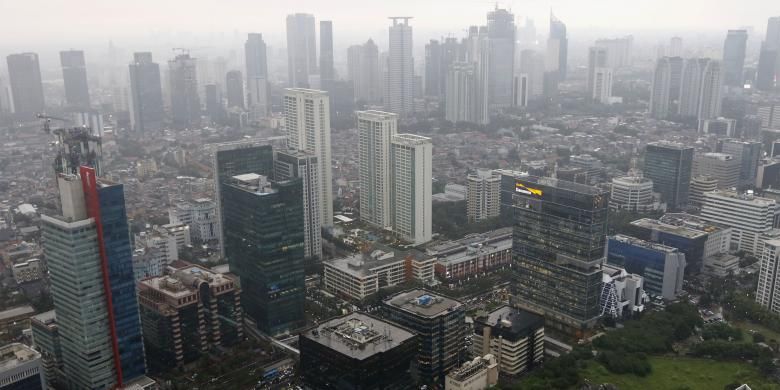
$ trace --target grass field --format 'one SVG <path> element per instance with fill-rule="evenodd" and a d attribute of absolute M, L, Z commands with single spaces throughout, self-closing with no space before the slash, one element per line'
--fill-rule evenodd
<path fill-rule="evenodd" d="M 588 380 L 592 383 L 611 383 L 616 385 L 621 389 L 700 390 L 721 390 L 726 385 L 732 383 L 748 383 L 753 390 L 780 390 L 780 385 L 768 383 L 753 366 L 744 363 L 732 362 L 720 362 L 702 359 L 658 357 L 649 357 L 653 370 L 651 374 L 645 377 L 640 377 L 633 375 L 620 375 L 611 373 L 601 365 L 593 361 L 589 362 L 588 368 L 581 372 L 581 377 Z"/>
<path fill-rule="evenodd" d="M 756 331 L 764 335 L 767 342 L 773 339 L 780 342 L 780 334 L 769 329 L 761 325 L 753 323 L 747 322 L 732 322 L 731 325 L 738 328 L 742 329 L 746 337 L 751 335 L 750 329 Z"/>

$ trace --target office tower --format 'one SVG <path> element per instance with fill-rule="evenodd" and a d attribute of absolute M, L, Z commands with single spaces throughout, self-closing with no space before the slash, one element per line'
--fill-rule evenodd
<path fill-rule="evenodd" d="M 606 48 L 594 46 L 589 48 L 588 63 L 588 72 L 587 81 L 588 95 L 592 100 L 599 96 L 597 88 L 597 74 L 600 70 L 608 68 L 608 52 Z M 602 72 L 602 81 L 603 79 L 604 72 Z"/>
<path fill-rule="evenodd" d="M 94 169 L 82 166 L 78 175 L 60 174 L 57 180 L 60 192 L 61 216 L 42 215 L 42 237 L 50 274 L 51 288 L 62 350 L 64 376 L 70 388 L 102 388 L 119 387 L 144 376 L 146 370 L 132 263 L 132 248 L 122 185 L 96 178 Z"/>
<path fill-rule="evenodd" d="M 288 71 L 288 85 L 291 87 L 301 87 L 305 88 L 309 87 L 310 83 L 309 76 L 317 74 L 317 57 L 315 23 L 314 15 L 299 13 L 287 15 L 286 23 L 287 39 Z"/>
<path fill-rule="evenodd" d="M 145 351 L 150 368 L 156 372 L 160 373 L 192 363 L 204 356 L 212 349 L 232 347 L 243 339 L 243 316 L 241 308 L 241 289 L 234 278 L 197 265 L 187 265 L 170 268 L 165 275 L 140 280 L 137 285 Z"/>
<path fill-rule="evenodd" d="M 512 83 L 514 72 L 515 32 L 514 15 L 506 10 L 497 8 L 493 11 L 488 13 L 487 20 L 488 48 L 489 52 L 488 67 L 488 99 L 490 107 L 505 107 L 511 105 L 512 93 Z"/>
<path fill-rule="evenodd" d="M 596 68 L 594 74 L 594 81 L 591 99 L 602 104 L 610 104 L 612 97 L 613 73 L 612 68 Z"/>
<path fill-rule="evenodd" d="M 198 86 L 196 59 L 191 57 L 187 52 L 176 56 L 174 60 L 169 60 L 169 74 L 171 106 L 171 111 L 173 126 L 182 129 L 192 129 L 200 126 L 201 110 Z"/>
<path fill-rule="evenodd" d="M 483 312 L 474 319 L 473 342 L 470 348 L 472 356 L 482 356 L 490 354 L 497 358 L 500 373 L 511 376 L 518 376 L 541 364 L 544 358 L 544 318 L 536 314 L 508 306 L 504 306 L 488 313 Z"/>
<path fill-rule="evenodd" d="M 287 132 L 287 144 L 290 149 L 304 151 L 317 157 L 319 163 L 320 193 L 320 219 L 323 227 L 327 228 L 333 226 L 333 200 L 332 189 L 331 142 L 329 97 L 325 91 L 296 88 L 288 88 L 285 92 L 283 103 L 285 115 L 285 124 Z"/>
<path fill-rule="evenodd" d="M 733 155 L 724 153 L 705 153 L 694 156 L 692 172 L 694 176 L 708 176 L 718 181 L 718 188 L 728 189 L 738 187 L 740 180 L 740 159 L 736 159 Z"/>
<path fill-rule="evenodd" d="M 232 176 L 222 184 L 222 189 L 225 253 L 232 272 L 239 276 L 243 291 L 242 300 L 245 313 L 254 320 L 259 330 L 271 335 L 277 335 L 305 325 L 304 307 L 305 295 L 304 264 L 304 221 L 303 188 L 301 179 L 274 182 L 268 180 L 267 176 L 254 173 Z"/>
<path fill-rule="evenodd" d="M 701 216 L 703 220 L 719 224 L 733 228 L 732 242 L 737 249 L 756 255 L 761 255 L 761 235 L 772 229 L 777 207 L 776 200 L 754 196 L 753 191 L 749 190 L 745 193 L 723 190 L 717 190 L 712 192 L 705 193 Z"/>
<path fill-rule="evenodd" d="M 63 377 L 63 361 L 61 344 L 61 340 L 59 336 L 59 331 L 56 320 L 56 314 L 54 309 L 46 312 L 40 313 L 30 318 L 30 322 L 32 335 L 32 346 L 41 353 L 41 363 L 43 370 L 46 388 L 61 388 Z"/>
<path fill-rule="evenodd" d="M 748 35 L 746 30 L 729 30 L 724 43 L 723 56 L 723 64 L 724 82 L 725 86 L 742 88 L 745 84 L 743 74 L 746 49 Z"/>
<path fill-rule="evenodd" d="M 391 225 L 394 231 L 400 238 L 415 244 L 421 244 L 431 240 L 432 232 L 431 220 L 432 216 L 431 204 L 432 200 L 432 146 L 430 138 L 412 134 L 397 134 L 392 137 L 390 149 L 390 166 L 391 172 L 390 199 Z"/>
<path fill-rule="evenodd" d="M 47 388 L 44 379 L 44 371 L 41 360 L 41 354 L 26 345 L 19 343 L 12 343 L 0 347 L 0 387 L 4 390 L 43 390 Z"/>
<path fill-rule="evenodd" d="M 662 57 L 657 60 L 654 72 L 651 92 L 649 109 L 651 117 L 658 119 L 666 119 L 669 115 L 672 102 L 672 58 L 668 57 Z"/>
<path fill-rule="evenodd" d="M 674 300 L 682 292 L 684 272 L 686 264 L 686 256 L 676 248 L 657 243 L 645 241 L 638 238 L 618 234 L 614 236 L 610 236 L 608 240 L 606 260 L 608 264 L 623 268 L 628 272 L 642 276 L 644 280 L 644 290 L 653 295 L 662 297 L 666 300 Z"/>
<path fill-rule="evenodd" d="M 442 68 L 442 47 L 438 40 L 432 39 L 429 43 L 425 45 L 425 85 L 424 92 L 426 96 L 439 97 L 442 93 L 444 86 L 441 85 L 443 78 L 441 74 Z"/>
<path fill-rule="evenodd" d="M 487 219 L 498 217 L 500 212 L 500 187 L 501 177 L 498 173 L 488 169 L 477 169 L 477 172 L 467 175 L 467 215 L 470 222 L 486 220 Z"/>
<path fill-rule="evenodd" d="M 266 51 L 266 45 L 261 34 L 257 33 L 249 33 L 245 45 L 245 56 L 247 96 L 247 106 L 251 112 L 254 119 L 265 117 L 269 110 L 268 69 Z M 288 16 L 288 30 L 289 30 L 290 19 Z M 288 39 L 291 32 L 288 31 Z"/>
<path fill-rule="evenodd" d="M 387 111 L 403 116 L 410 115 L 413 111 L 413 88 L 414 70 L 412 52 L 412 28 L 409 24 L 410 17 L 389 17 L 394 22 L 389 28 L 389 45 L 386 81 L 384 96 L 384 104 Z"/>
<path fill-rule="evenodd" d="M 356 111 L 358 135 L 358 159 L 360 166 L 359 174 L 360 184 L 360 219 L 372 225 L 382 229 L 391 226 L 391 200 L 392 184 L 391 179 L 393 168 L 390 157 L 391 153 L 391 142 L 397 131 L 397 114 L 378 111 Z"/>
<path fill-rule="evenodd" d="M 606 67 L 616 69 L 630 67 L 632 62 L 632 54 L 633 36 L 630 35 L 622 38 L 606 39 L 599 39 L 595 41 L 595 46 L 603 48 L 607 51 Z"/>
<path fill-rule="evenodd" d="M 656 209 L 653 197 L 653 183 L 650 179 L 639 176 L 625 176 L 613 178 L 611 184 L 611 193 L 609 203 L 610 210 L 619 211 L 626 211 L 634 213 L 645 213 L 653 211 Z"/>
<path fill-rule="evenodd" d="M 159 65 L 153 62 L 151 52 L 136 52 L 133 62 L 129 64 L 130 84 L 132 97 L 131 102 L 131 121 L 133 129 L 141 134 L 162 129 L 165 114 Z"/>
<path fill-rule="evenodd" d="M 463 304 L 454 299 L 432 293 L 426 290 L 412 290 L 397 294 L 384 300 L 381 307 L 384 316 L 387 320 L 405 327 L 419 334 L 419 345 L 416 360 L 413 364 L 413 373 L 419 383 L 434 384 L 442 384 L 446 373 L 459 365 L 463 356 L 465 329 L 463 322 L 465 318 L 465 310 Z"/>
<path fill-rule="evenodd" d="M 701 90 L 699 102 L 698 117 L 699 120 L 718 118 L 721 114 L 723 77 L 723 70 L 720 62 L 714 61 L 709 61 L 703 72 Z"/>
<path fill-rule="evenodd" d="M 773 89 L 776 86 L 778 75 L 777 69 L 780 68 L 780 48 L 770 48 L 768 44 L 764 42 L 761 47 L 759 58 L 756 81 L 756 86 L 759 90 L 768 91 Z"/>
<path fill-rule="evenodd" d="M 535 50 L 528 49 L 521 51 L 520 58 L 519 72 L 522 74 L 527 74 L 529 78 L 529 98 L 536 98 L 543 95 L 544 91 L 545 68 L 546 62 L 543 55 Z"/>
<path fill-rule="evenodd" d="M 473 112 L 472 117 L 471 122 L 481 124 L 488 124 L 490 119 L 489 112 L 489 90 L 488 92 L 490 66 L 489 68 L 490 47 L 488 39 L 487 27 L 470 26 L 469 31 L 469 36 L 463 41 L 465 59 L 465 63 L 469 63 L 473 64 L 474 68 L 475 79 L 474 83 L 475 91 L 470 95 L 474 101 L 472 108 Z"/>
<path fill-rule="evenodd" d="M 682 70 L 680 94 L 679 114 L 688 117 L 695 117 L 700 120 L 717 118 L 720 114 L 721 104 L 721 88 L 723 84 L 723 74 L 720 62 L 705 58 L 695 59 L 686 59 Z"/>
<path fill-rule="evenodd" d="M 691 179 L 689 194 L 689 205 L 698 209 L 702 208 L 704 201 L 704 193 L 716 190 L 718 187 L 718 180 L 709 176 L 696 176 Z"/>
<path fill-rule="evenodd" d="M 321 231 L 322 227 L 320 198 L 321 194 L 320 169 L 317 156 L 304 151 L 291 149 L 274 151 L 274 178 L 278 181 L 292 180 L 298 178 L 302 179 L 303 193 L 304 215 L 304 254 L 306 258 L 322 259 L 322 244 Z"/>
<path fill-rule="evenodd" d="M 765 160 L 762 160 L 758 167 L 758 170 L 756 178 L 756 187 L 761 189 L 772 188 L 776 188 L 780 187 L 780 161 L 773 159 L 769 159 Z"/>
<path fill-rule="evenodd" d="M 356 101 L 363 101 L 367 103 L 376 103 L 382 100 L 382 82 L 380 76 L 380 70 L 379 55 L 378 48 L 370 38 L 364 45 L 356 45 L 348 47 L 348 74 L 353 86 L 353 94 Z"/>
<path fill-rule="evenodd" d="M 226 95 L 228 108 L 232 108 L 235 107 L 243 109 L 244 107 L 244 96 L 243 79 L 241 71 L 237 70 L 227 72 L 226 77 Z"/>
<path fill-rule="evenodd" d="M 480 88 L 479 67 L 476 63 L 460 62 L 455 62 L 450 67 L 447 73 L 446 85 L 445 114 L 445 119 L 452 122 L 467 122 L 481 124 L 487 124 L 488 117 L 482 109 L 486 105 L 481 104 L 480 97 L 482 96 Z"/>
<path fill-rule="evenodd" d="M 335 72 L 333 62 L 333 29 L 332 21 L 320 21 L 320 82 L 324 89 L 329 90 L 331 82 L 335 80 Z"/>
<path fill-rule="evenodd" d="M 670 43 L 668 57 L 683 57 L 683 38 L 676 36 L 671 38 L 670 39 Z"/>
<path fill-rule="evenodd" d="M 549 69 L 555 69 L 558 73 L 558 81 L 562 81 L 566 79 L 568 62 L 568 42 L 566 25 L 551 13 L 550 16 L 550 26 L 548 42 L 548 50 L 552 49 L 554 53 L 548 53 L 548 57 L 553 60 L 558 60 L 553 63 L 549 64 Z"/>
<path fill-rule="evenodd" d="M 773 313 L 780 313 L 780 275 L 780 271 L 777 266 L 780 266 L 780 240 L 774 239 L 762 241 L 762 247 L 759 254 L 760 258 L 760 268 L 755 300 L 761 305 L 765 307 Z"/>
<path fill-rule="evenodd" d="M 225 116 L 224 108 L 222 105 L 222 99 L 218 84 L 209 84 L 205 86 L 205 93 L 206 113 L 212 122 L 221 124 Z"/>
<path fill-rule="evenodd" d="M 60 58 L 62 69 L 64 83 L 66 102 L 67 106 L 71 108 L 84 110 L 90 108 L 90 100 L 87 80 L 85 59 L 83 51 L 76 50 L 60 51 Z"/>
<path fill-rule="evenodd" d="M 502 206 L 508 208 L 513 214 L 513 249 L 516 281 L 513 301 L 517 307 L 544 315 L 547 325 L 572 333 L 579 333 L 591 328 L 600 316 L 599 295 L 601 288 L 602 274 L 598 266 L 603 261 L 607 223 L 609 193 L 597 188 L 556 179 L 519 175 L 502 175 Z"/>
<path fill-rule="evenodd" d="M 38 57 L 37 53 L 22 53 L 18 54 L 12 54 L 7 57 L 9 80 L 13 99 L 13 103 L 15 118 L 22 121 L 30 121 L 34 120 L 37 113 L 41 113 L 45 111 L 45 103 Z"/>
<path fill-rule="evenodd" d="M 513 87 L 513 92 L 512 105 L 516 107 L 527 107 L 528 103 L 530 86 L 529 81 L 529 74 L 519 74 L 514 76 Z"/>
<path fill-rule="evenodd" d="M 660 141 L 648 144 L 646 148 L 644 168 L 644 176 L 653 181 L 654 191 L 659 193 L 669 209 L 680 209 L 688 203 L 689 187 L 693 161 L 693 148 L 676 143 Z"/>
<path fill-rule="evenodd" d="M 336 388 L 341 389 L 396 388 L 401 389 L 413 387 L 414 382 L 409 374 L 410 364 L 416 357 L 418 337 L 408 329 L 363 313 L 353 313 L 346 316 L 331 319 L 306 330 L 300 334 L 300 366 L 312 368 L 301 371 L 303 386 L 307 388 Z"/>
<path fill-rule="evenodd" d="M 736 139 L 723 139 L 718 141 L 717 151 L 730 154 L 740 163 L 739 186 L 751 187 L 755 185 L 757 171 L 760 159 L 762 155 L 762 143 L 755 141 L 744 141 Z"/>

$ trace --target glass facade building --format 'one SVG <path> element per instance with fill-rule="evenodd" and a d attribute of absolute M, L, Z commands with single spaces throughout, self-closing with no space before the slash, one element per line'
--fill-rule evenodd
<path fill-rule="evenodd" d="M 513 238 L 513 254 L 515 266 L 515 289 L 513 298 L 519 307 L 544 315 L 549 326 L 565 330 L 583 330 L 591 327 L 599 316 L 599 296 L 602 278 L 599 266 L 603 259 L 606 238 L 608 203 L 609 194 L 597 188 L 556 179 L 522 175 L 502 175 L 502 200 L 509 200 L 514 219 Z"/>
<path fill-rule="evenodd" d="M 682 291 L 682 285 L 686 261 L 685 256 L 675 248 L 660 244 L 649 242 L 632 237 L 620 235 L 609 237 L 608 243 L 607 258 L 608 263 L 625 269 L 627 272 L 640 275 L 644 278 L 644 289 L 649 293 L 670 300 L 675 299 L 678 293 Z"/>
<path fill-rule="evenodd" d="M 662 141 L 648 144 L 646 148 L 644 167 L 644 177 L 648 178 L 653 181 L 654 191 L 661 194 L 663 201 L 667 203 L 667 207 L 671 209 L 680 209 L 688 203 L 694 149 L 680 144 Z"/>

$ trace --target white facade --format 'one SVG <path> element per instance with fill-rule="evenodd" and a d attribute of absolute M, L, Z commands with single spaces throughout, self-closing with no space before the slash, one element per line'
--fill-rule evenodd
<path fill-rule="evenodd" d="M 449 372 L 445 378 L 445 390 L 481 390 L 490 388 L 496 385 L 498 381 L 498 363 L 493 355 L 488 354 L 483 357 L 477 357 L 472 360 L 465 363 L 461 366 Z"/>
<path fill-rule="evenodd" d="M 154 262 L 164 265 L 167 265 L 178 259 L 178 247 L 176 237 L 168 232 L 164 229 L 156 226 L 153 230 L 136 234 L 134 240 L 136 249 L 143 249 L 147 248 L 155 250 L 156 258 Z"/>
<path fill-rule="evenodd" d="M 610 104 L 612 99 L 613 72 L 611 68 L 599 67 L 594 70 L 593 77 L 593 88 L 591 97 L 595 101 L 604 104 Z"/>
<path fill-rule="evenodd" d="M 169 211 L 169 220 L 171 224 L 183 224 L 189 226 L 190 232 L 190 240 L 197 242 L 205 242 L 219 239 L 219 234 L 218 219 L 216 207 L 216 203 L 207 198 L 201 198 L 190 201 L 180 202 L 173 206 Z"/>
<path fill-rule="evenodd" d="M 358 148 L 360 191 L 360 219 L 379 228 L 389 227 L 391 223 L 390 195 L 391 185 L 390 148 L 392 138 L 397 132 L 397 115 L 380 111 L 356 111 L 358 134 Z"/>
<path fill-rule="evenodd" d="M 445 119 L 451 122 L 464 122 L 479 123 L 477 115 L 478 103 L 478 72 L 476 64 L 465 62 L 454 62 L 448 70 L 445 85 L 446 94 L 445 105 Z"/>
<path fill-rule="evenodd" d="M 430 241 L 432 236 L 432 144 L 430 138 L 412 134 L 399 134 L 393 136 L 391 148 L 391 165 L 392 169 L 391 198 L 392 226 L 395 233 L 405 240 L 416 244 L 420 244 Z"/>
<path fill-rule="evenodd" d="M 13 264 L 12 271 L 13 277 L 17 284 L 20 284 L 41 279 L 44 271 L 40 260 L 36 258 Z"/>
<path fill-rule="evenodd" d="M 693 162 L 693 176 L 708 176 L 716 180 L 718 184 L 718 188 L 725 189 L 729 189 L 735 187 L 739 184 L 741 165 L 741 161 L 735 158 L 731 154 L 721 153 L 703 153 L 695 156 Z"/>
<path fill-rule="evenodd" d="M 486 169 L 478 169 L 476 173 L 467 175 L 467 213 L 469 221 L 480 221 L 491 218 L 497 217 L 500 213 L 500 191 L 501 175 L 496 172 Z"/>
<path fill-rule="evenodd" d="M 763 306 L 775 313 L 780 313 L 780 286 L 778 278 L 780 276 L 778 267 L 780 264 L 780 240 L 767 240 L 762 243 L 762 249 L 760 253 L 760 267 L 757 291 L 756 292 L 756 301 Z"/>
<path fill-rule="evenodd" d="M 320 170 L 320 219 L 323 227 L 331 227 L 333 223 L 333 213 L 331 139 L 329 97 L 325 91 L 297 88 L 288 88 L 285 93 L 284 100 L 285 119 L 288 147 L 295 150 L 300 150 L 317 156 Z"/>
<path fill-rule="evenodd" d="M 627 273 L 624 268 L 608 264 L 602 264 L 602 292 L 600 297 L 601 315 L 609 315 L 615 318 L 620 318 L 628 314 L 642 312 L 647 296 L 644 291 L 644 279 L 639 275 Z"/>
<path fill-rule="evenodd" d="M 704 194 L 704 202 L 701 214 L 702 219 L 733 228 L 732 242 L 737 250 L 742 250 L 755 255 L 760 255 L 763 249 L 760 239 L 760 235 L 772 229 L 776 207 L 775 200 L 753 196 L 752 191 L 742 195 L 732 191 L 718 190 Z"/>
<path fill-rule="evenodd" d="M 723 76 L 720 62 L 706 58 L 693 58 L 685 61 L 682 72 L 681 81 L 679 114 L 684 116 L 695 117 L 700 120 L 713 119 L 720 117 Z"/>
<path fill-rule="evenodd" d="M 613 178 L 612 182 L 609 206 L 611 210 L 624 210 L 632 212 L 647 212 L 658 208 L 659 205 L 654 204 L 653 193 L 653 183 L 651 179 L 635 176 L 626 176 L 624 177 Z"/>
<path fill-rule="evenodd" d="M 389 48 L 384 102 L 386 110 L 403 116 L 413 113 L 413 103 L 414 71 L 412 52 L 412 27 L 408 24 L 410 17 L 392 17 L 393 23 L 389 28 Z"/>
<path fill-rule="evenodd" d="M 304 229 L 304 241 L 305 249 L 303 254 L 307 257 L 322 257 L 322 237 L 321 233 L 322 225 L 320 209 L 321 205 L 320 198 L 321 194 L 320 169 L 317 157 L 310 153 L 297 150 L 286 150 L 284 151 L 276 151 L 274 155 L 274 174 L 276 181 L 288 180 L 294 178 L 301 178 L 303 187 Z"/>
<path fill-rule="evenodd" d="M 44 381 L 44 371 L 41 362 L 41 354 L 26 345 L 19 343 L 13 343 L 0 347 L 0 389 L 31 389 L 35 388 L 46 389 L 47 387 Z"/>

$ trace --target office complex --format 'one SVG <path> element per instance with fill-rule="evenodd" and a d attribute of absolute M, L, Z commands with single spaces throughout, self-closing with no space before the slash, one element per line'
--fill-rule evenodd
<path fill-rule="evenodd" d="M 319 32 L 320 36 L 320 47 L 319 68 L 320 82 L 323 89 L 330 90 L 330 84 L 334 81 L 335 77 L 333 47 L 333 25 L 332 21 L 320 21 L 320 28 Z"/>
<path fill-rule="evenodd" d="M 185 364 L 195 362 L 213 348 L 222 347 L 230 347 L 243 339 L 243 319 L 240 297 L 241 290 L 237 283 L 230 277 L 196 265 L 181 265 L 169 268 L 166 275 L 144 279 L 138 283 L 138 296 L 143 329 L 143 335 L 145 350 L 150 369 L 156 372 L 162 372 L 175 368 L 183 368 Z"/>
<path fill-rule="evenodd" d="M 353 45 L 348 48 L 348 78 L 352 81 L 353 87 L 353 94 L 356 101 L 363 101 L 369 103 L 377 103 L 381 101 L 383 84 L 380 74 L 379 53 L 378 48 L 371 38 L 367 42 L 361 45 Z"/>
<path fill-rule="evenodd" d="M 171 113 L 173 126 L 182 129 L 190 129 L 200 127 L 201 110 L 197 74 L 196 59 L 191 57 L 187 52 L 176 56 L 175 59 L 169 61 L 169 77 L 170 85 Z"/>
<path fill-rule="evenodd" d="M 394 233 L 404 240 L 416 244 L 420 244 L 430 241 L 432 236 L 432 146 L 430 138 L 412 134 L 397 134 L 392 137 L 390 149 L 390 162 L 391 172 L 390 207 L 391 225 Z"/>
<path fill-rule="evenodd" d="M 286 21 L 287 43 L 288 71 L 288 86 L 295 87 L 308 88 L 310 84 L 309 77 L 317 73 L 317 53 L 316 44 L 315 21 L 314 16 L 309 14 L 298 13 L 288 15 Z"/>
<path fill-rule="evenodd" d="M 447 374 L 445 381 L 445 390 L 457 390 L 486 389 L 495 386 L 498 382 L 499 375 L 498 364 L 495 357 L 489 354 L 482 357 L 476 357 L 472 360 L 465 363 L 456 369 Z"/>
<path fill-rule="evenodd" d="M 306 369 L 301 371 L 303 383 L 306 388 L 359 389 L 385 388 L 390 389 L 405 389 L 414 387 L 414 382 L 410 374 L 410 363 L 414 360 L 419 339 L 411 330 L 366 314 L 353 313 L 346 316 L 328 320 L 301 333 L 300 338 L 300 365 Z"/>
<path fill-rule="evenodd" d="M 638 176 L 624 176 L 613 178 L 611 185 L 611 192 L 609 204 L 610 209 L 616 211 L 627 211 L 635 213 L 645 213 L 653 211 L 660 207 L 653 199 L 653 181 L 647 178 Z"/>
<path fill-rule="evenodd" d="M 439 242 L 435 245 L 427 247 L 426 253 L 436 258 L 435 272 L 441 279 L 450 280 L 458 280 L 467 279 L 475 275 L 509 265 L 512 260 L 512 228 L 502 228 L 484 233 L 469 234 L 459 240 Z"/>
<path fill-rule="evenodd" d="M 131 123 L 134 130 L 142 134 L 148 131 L 157 131 L 162 129 L 165 117 L 160 70 L 159 65 L 152 60 L 152 54 L 147 52 L 134 53 L 134 59 L 129 66 L 131 98 Z"/>
<path fill-rule="evenodd" d="M 245 313 L 253 320 L 261 331 L 274 335 L 293 330 L 305 324 L 304 309 L 304 232 L 303 187 L 301 179 L 274 182 L 268 180 L 267 176 L 254 173 L 235 175 L 222 183 L 222 214 L 225 254 L 232 272 L 240 277 L 240 283 L 244 292 L 242 298 Z"/>
<path fill-rule="evenodd" d="M 290 88 L 285 90 L 283 101 L 287 139 L 287 144 L 290 149 L 304 151 L 317 157 L 319 165 L 320 201 L 320 220 L 323 227 L 331 227 L 333 223 L 333 202 L 331 154 L 331 138 L 329 98 L 326 92 L 322 91 L 298 88 Z"/>
<path fill-rule="evenodd" d="M 619 234 L 608 238 L 606 263 L 625 269 L 628 273 L 640 275 L 644 278 L 643 289 L 652 294 L 668 300 L 674 300 L 682 291 L 684 274 L 686 263 L 685 255 L 676 248 L 661 244 L 646 241 L 636 238 Z"/>
<path fill-rule="evenodd" d="M 391 17 L 392 24 L 389 28 L 389 45 L 386 82 L 384 89 L 384 106 L 387 111 L 403 116 L 407 116 L 413 112 L 414 63 L 412 55 L 412 28 L 409 24 L 410 17 Z"/>
<path fill-rule="evenodd" d="M 45 103 L 38 56 L 36 53 L 20 53 L 7 56 L 8 73 L 15 118 L 22 121 L 32 121 L 37 113 L 41 113 L 45 111 Z"/>
<path fill-rule="evenodd" d="M 599 296 L 601 284 L 601 272 L 597 267 L 603 260 L 606 231 L 609 193 L 596 188 L 556 179 L 519 175 L 502 175 L 502 206 L 514 213 L 514 266 L 516 280 L 513 300 L 519 307 L 544 315 L 548 325 L 574 332 L 582 331 L 593 326 L 599 316 Z"/>
<path fill-rule="evenodd" d="M 740 160 L 736 159 L 731 154 L 712 152 L 714 153 L 706 153 L 698 154 L 694 157 L 692 172 L 693 176 L 707 176 L 716 180 L 718 184 L 718 188 L 728 189 L 737 187 L 740 182 Z"/>
<path fill-rule="evenodd" d="M 724 84 L 727 86 L 742 88 L 745 83 L 743 73 L 748 35 L 746 30 L 729 30 L 726 38 L 724 42 L 723 57 Z"/>
<path fill-rule="evenodd" d="M 372 225 L 382 229 L 391 226 L 391 192 L 392 188 L 391 177 L 393 170 L 390 159 L 391 143 L 397 132 L 397 114 L 378 111 L 357 111 L 356 115 L 358 134 L 358 158 L 360 165 L 359 175 L 360 183 L 360 219 Z"/>
<path fill-rule="evenodd" d="M 477 169 L 477 172 L 467 175 L 467 216 L 470 222 L 480 221 L 492 218 L 498 217 L 500 213 L 500 189 L 501 177 L 498 173 L 488 169 Z"/>
<path fill-rule="evenodd" d="M 645 150 L 644 177 L 652 180 L 655 192 L 659 193 L 669 209 L 678 209 L 683 207 L 688 203 L 689 191 L 693 160 L 693 148 L 676 143 L 662 141 L 648 144 Z"/>
<path fill-rule="evenodd" d="M 78 110 L 86 110 L 90 108 L 90 99 L 86 71 L 86 65 L 83 51 L 76 50 L 60 51 L 60 59 L 64 83 L 66 103 L 68 107 Z"/>
<path fill-rule="evenodd" d="M 227 107 L 231 108 L 235 107 L 243 109 L 245 107 L 244 102 L 244 97 L 243 76 L 240 70 L 233 70 L 226 73 L 226 89 Z"/>
<path fill-rule="evenodd" d="M 81 166 L 79 175 L 61 175 L 57 178 L 63 215 L 55 216 L 42 215 L 42 234 L 45 253 L 50 271 L 51 291 L 54 302 L 62 351 L 64 375 L 68 386 L 74 388 L 107 388 L 119 386 L 144 376 L 146 370 L 132 263 L 132 249 L 125 207 L 123 186 L 96 178 L 94 169 Z M 91 308 L 85 311 L 77 308 Z"/>
<path fill-rule="evenodd" d="M 43 390 L 47 388 L 44 379 L 44 371 L 41 362 L 41 354 L 26 345 L 19 343 L 12 343 L 0 347 L 0 389 L 7 390 Z"/>
<path fill-rule="evenodd" d="M 397 294 L 384 300 L 382 306 L 382 310 L 386 319 L 412 330 L 419 335 L 419 344 L 416 361 L 412 365 L 414 374 L 419 383 L 439 384 L 443 383 L 445 375 L 451 370 L 458 367 L 464 356 L 465 310 L 463 305 L 454 299 L 434 294 L 425 290 L 412 290 Z"/>
<path fill-rule="evenodd" d="M 278 181 L 286 181 L 301 178 L 303 187 L 304 231 L 304 254 L 306 258 L 322 258 L 322 243 L 321 228 L 322 230 L 320 191 L 321 186 L 320 177 L 321 173 L 317 157 L 304 151 L 289 149 L 274 152 L 274 178 Z"/>
<path fill-rule="evenodd" d="M 266 45 L 261 34 L 257 33 L 249 33 L 244 46 L 245 52 L 246 89 L 247 95 L 247 105 L 254 119 L 265 117 L 269 110 L 268 69 L 266 53 Z M 234 105 L 239 101 L 237 96 L 233 97 Z M 229 105 L 230 107 L 230 91 L 228 91 Z M 240 100 L 243 108 L 243 95 Z M 288 29 L 289 27 L 289 16 L 288 18 Z"/>
<path fill-rule="evenodd" d="M 520 375 L 541 364 L 544 357 L 544 318 L 540 315 L 507 306 L 504 306 L 483 315 L 477 316 L 474 320 L 474 332 L 471 349 L 472 356 L 482 356 L 488 354 L 495 356 L 500 372 L 505 375 L 514 376 Z"/>
<path fill-rule="evenodd" d="M 720 62 L 706 58 L 692 58 L 686 59 L 682 69 L 679 107 L 678 111 L 681 116 L 688 117 L 694 117 L 700 120 L 719 118 L 721 111 L 721 101 L 723 81 L 723 70 Z"/>
<path fill-rule="evenodd" d="M 759 160 L 763 154 L 761 142 L 753 141 L 745 141 L 737 139 L 724 139 L 718 141 L 717 151 L 730 154 L 738 161 L 740 166 L 739 181 L 739 185 L 745 187 L 751 187 L 755 185 L 757 171 Z"/>
<path fill-rule="evenodd" d="M 762 250 L 760 236 L 772 229 L 777 208 L 776 200 L 754 196 L 752 189 L 744 193 L 724 190 L 719 190 L 711 192 L 705 193 L 701 214 L 703 220 L 727 226 L 733 228 L 732 244 L 739 250 L 756 255 L 760 255 Z"/>

